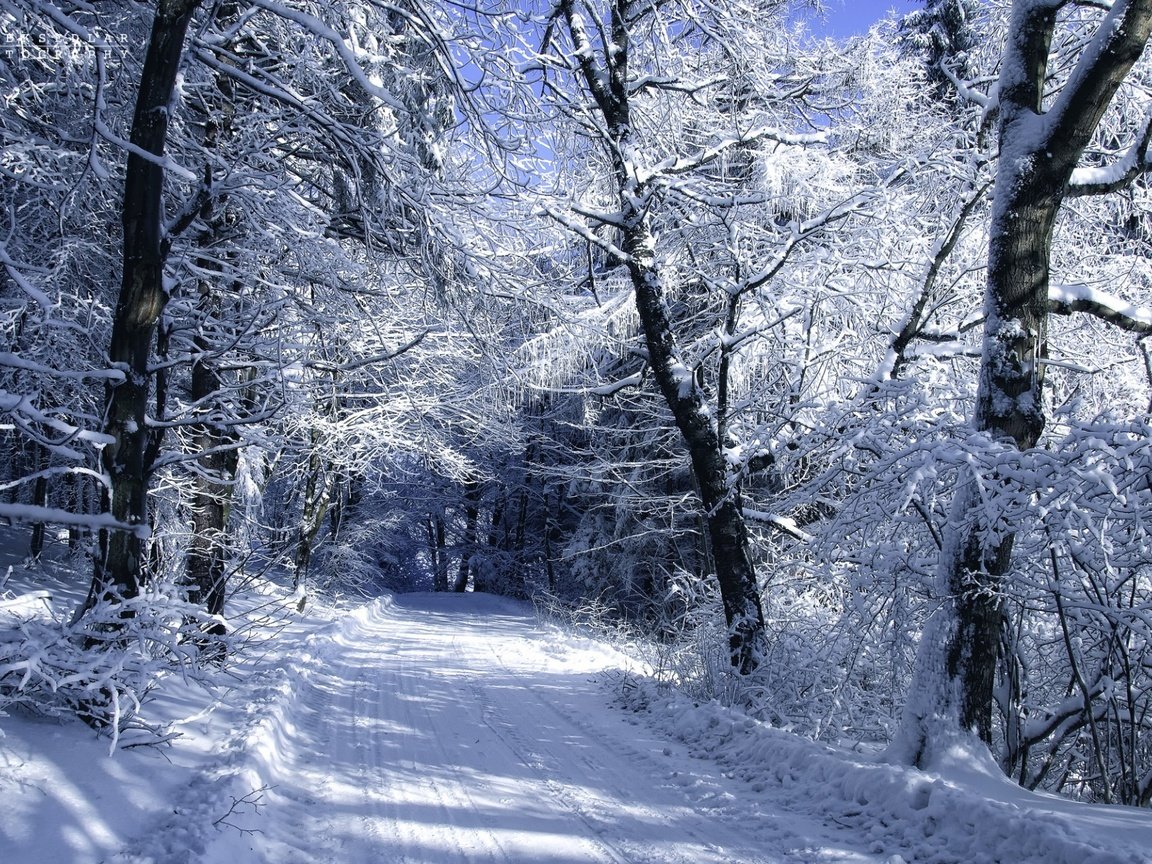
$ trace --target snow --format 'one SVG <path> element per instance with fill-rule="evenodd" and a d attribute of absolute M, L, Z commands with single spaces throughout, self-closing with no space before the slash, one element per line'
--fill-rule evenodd
<path fill-rule="evenodd" d="M 0 502 L 0 517 L 10 522 L 22 522 L 26 523 L 49 522 L 64 525 L 80 526 L 95 530 L 107 528 L 116 528 L 130 532 L 143 539 L 150 537 L 150 526 L 121 522 L 109 513 L 85 514 L 72 512 L 62 509 L 28 504 Z"/>
<path fill-rule="evenodd" d="M 0 717 L 0 790 L 6 813 L 0 824 L 0 860 L 6 864 L 192 862 L 427 862 L 584 862 L 899 864 L 993 864 L 1107 864 L 1146 861 L 1152 830 L 1147 811 L 1082 805 L 1024 791 L 959 753 L 932 774 L 883 763 L 870 754 L 816 744 L 713 703 L 697 703 L 646 678 L 637 662 L 610 645 L 539 622 L 526 604 L 479 594 L 409 594 L 354 603 L 312 604 L 305 615 L 295 613 L 290 592 L 265 584 L 233 601 L 234 620 L 249 648 L 207 688 L 169 680 L 147 706 L 153 720 L 171 723 L 183 736 L 169 747 L 137 746 L 108 755 L 107 742 L 83 725 L 20 716 Z M 45 593 L 17 602 L 20 573 L 9 580 L 0 616 L 47 614 Z M 62 582 L 46 592 L 58 603 L 76 589 Z"/>
<path fill-rule="evenodd" d="M 1111 293 L 1083 283 L 1068 283 L 1049 285 L 1049 297 L 1051 301 L 1066 305 L 1085 304 L 1100 310 L 1105 317 L 1126 318 L 1138 325 L 1152 326 L 1152 309 L 1147 306 L 1136 306 Z"/>

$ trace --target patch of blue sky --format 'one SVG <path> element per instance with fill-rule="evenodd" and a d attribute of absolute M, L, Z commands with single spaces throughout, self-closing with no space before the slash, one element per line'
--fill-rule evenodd
<path fill-rule="evenodd" d="M 814 36 L 824 36 L 841 39 L 865 33 L 872 25 L 888 16 L 889 12 L 895 12 L 898 16 L 909 13 L 923 4 L 914 0 L 825 0 L 823 14 L 807 16 L 809 20 L 809 27 Z"/>

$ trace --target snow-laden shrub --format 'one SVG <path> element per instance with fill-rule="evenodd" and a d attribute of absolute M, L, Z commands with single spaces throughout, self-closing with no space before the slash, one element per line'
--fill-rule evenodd
<path fill-rule="evenodd" d="M 828 605 L 855 626 L 809 625 L 820 647 L 807 655 L 833 657 L 837 639 L 859 647 L 840 655 L 854 660 L 850 671 L 835 663 L 814 664 L 830 682 L 845 674 L 844 711 L 877 714 L 863 701 L 885 690 L 892 693 L 891 707 L 898 710 L 907 650 L 938 593 L 937 560 L 945 533 L 955 529 L 949 518 L 952 495 L 963 483 L 974 483 L 980 499 L 980 514 L 989 536 L 1014 538 L 1012 569 L 997 586 L 1003 612 L 995 695 L 994 751 L 1005 771 L 1022 784 L 1088 800 L 1147 805 L 1152 797 L 1152 539 L 1152 419 L 1081 415 L 1071 408 L 1056 413 L 1045 440 L 1024 452 L 948 423 L 913 422 L 908 414 L 884 414 L 857 434 L 854 454 L 845 454 L 840 470 L 850 478 L 834 518 L 822 527 L 815 558 L 823 559 L 827 583 L 842 594 Z M 772 667 L 804 670 L 802 649 Z M 809 610 L 809 621 L 829 620 L 825 611 Z"/>
<path fill-rule="evenodd" d="M 225 637 L 211 635 L 210 630 L 222 623 L 193 606 L 161 592 L 152 591 L 127 601 L 97 603 L 77 621 L 68 622 L 47 616 L 15 615 L 8 628 L 0 631 L 0 714 L 15 707 L 50 716 L 76 716 L 96 728 L 109 731 L 115 748 L 120 734 L 129 727 L 143 725 L 139 715 L 146 697 L 162 676 L 175 673 L 191 677 L 204 657 L 222 657 Z"/>

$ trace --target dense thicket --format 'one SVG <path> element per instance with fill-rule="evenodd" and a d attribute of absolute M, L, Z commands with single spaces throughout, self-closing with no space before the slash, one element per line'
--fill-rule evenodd
<path fill-rule="evenodd" d="M 0 192 L 7 217 L 0 238 L 0 513 L 27 546 L 26 570 L 47 579 L 65 554 L 94 573 L 87 601 L 71 620 L 0 640 L 0 705 L 67 711 L 116 728 L 166 664 L 227 660 L 230 593 L 250 578 L 281 579 L 299 591 L 470 590 L 497 592 L 619 623 L 650 641 L 658 673 L 810 736 L 890 746 L 889 758 L 927 765 L 950 745 L 991 752 L 1018 782 L 1104 801 L 1152 802 L 1151 677 L 1152 383 L 1148 188 L 1150 3 L 941 0 L 846 44 L 805 37 L 806 5 L 773 0 L 722 3 L 568 0 L 533 8 L 370 0 L 111 3 L 0 0 Z"/>

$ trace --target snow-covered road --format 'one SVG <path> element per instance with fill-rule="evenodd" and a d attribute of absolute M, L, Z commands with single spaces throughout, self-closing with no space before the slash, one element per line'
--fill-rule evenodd
<path fill-rule="evenodd" d="M 930 773 L 884 763 L 854 749 L 832 748 L 759 723 L 715 703 L 697 703 L 622 669 L 630 660 L 606 644 L 538 623 L 527 605 L 480 594 L 409 594 L 296 614 L 294 598 L 270 586 L 243 599 L 249 624 L 235 633 L 248 644 L 207 691 L 172 676 L 149 703 L 150 713 L 183 736 L 170 748 L 140 747 L 109 753 L 108 742 L 78 723 L 11 716 L 0 726 L 0 864 L 601 864 L 1148 864 L 1152 822 L 1147 810 L 1086 805 L 1023 790 L 969 753 Z"/>
<path fill-rule="evenodd" d="M 683 771 L 684 753 L 608 704 L 611 695 L 591 677 L 613 660 L 610 651 L 553 641 L 520 606 L 482 595 L 407 595 L 369 605 L 346 618 L 281 718 L 277 734 L 253 745 L 263 749 L 261 778 L 268 786 L 257 821 L 240 815 L 236 824 L 259 825 L 260 834 L 222 834 L 208 860 L 246 861 L 437 864 L 448 862 L 523 862 L 527 864 L 710 864 L 722 862 L 855 862 L 879 860 L 814 839 L 825 833 L 815 826 L 736 806 L 740 785 L 697 764 L 691 773 Z"/>

